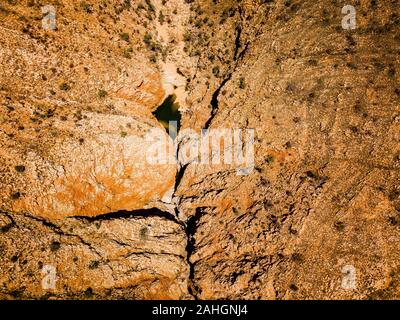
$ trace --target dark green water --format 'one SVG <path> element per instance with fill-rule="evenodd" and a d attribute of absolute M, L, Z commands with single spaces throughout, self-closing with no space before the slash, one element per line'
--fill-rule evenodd
<path fill-rule="evenodd" d="M 176 102 L 176 95 L 169 95 L 153 114 L 157 119 L 164 127 L 169 135 L 176 137 L 177 134 L 180 128 L 181 117 L 181 113 L 179 111 L 179 103 Z"/>

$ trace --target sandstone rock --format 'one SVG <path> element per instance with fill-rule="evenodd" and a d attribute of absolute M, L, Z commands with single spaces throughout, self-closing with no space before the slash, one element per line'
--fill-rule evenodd
<path fill-rule="evenodd" d="M 199 299 L 333 299 L 398 298 L 398 224 L 399 211 L 398 185 L 400 169 L 396 156 L 399 151 L 399 126 L 394 120 L 399 112 L 398 78 L 397 41 L 398 8 L 387 3 L 371 9 L 366 1 L 357 6 L 358 27 L 353 32 L 341 29 L 341 3 L 319 4 L 312 1 L 272 1 L 253 9 L 249 0 L 236 5 L 222 3 L 212 8 L 208 1 L 200 1 L 206 15 L 214 20 L 231 11 L 226 24 L 240 27 L 235 35 L 235 28 L 219 27 L 213 29 L 215 42 L 210 51 L 218 52 L 215 61 L 224 61 L 226 54 L 218 53 L 223 46 L 232 54 L 235 50 L 244 53 L 225 66 L 221 64 L 219 86 L 198 92 L 201 85 L 193 86 L 190 95 L 199 94 L 206 98 L 196 106 L 196 112 L 204 112 L 211 99 L 214 110 L 211 114 L 210 128 L 252 128 L 256 130 L 255 169 L 249 176 L 237 176 L 236 172 L 219 167 L 205 167 L 189 164 L 177 191 L 182 216 L 191 216 L 193 250 L 189 258 L 194 268 L 193 290 Z M 355 273 L 355 288 L 347 288 L 342 285 L 350 266 Z M 210 27 L 192 28 L 193 33 L 209 34 Z M 224 36 L 226 41 L 217 43 Z"/>
<path fill-rule="evenodd" d="M 3 209 L 15 212 L 30 212 L 38 216 L 55 219 L 67 216 L 92 216 L 120 210 L 132 210 L 155 206 L 173 186 L 176 172 L 175 165 L 149 165 L 145 155 L 151 143 L 145 139 L 145 133 L 156 127 L 161 127 L 151 113 L 162 101 L 164 93 L 159 72 L 139 55 L 129 64 L 121 57 L 114 55 L 108 61 L 102 52 L 113 49 L 113 42 L 98 52 L 99 41 L 105 41 L 105 34 L 94 32 L 95 39 L 87 40 L 83 32 L 78 32 L 74 38 L 67 37 L 73 26 L 59 26 L 59 30 L 46 34 L 36 25 L 37 35 L 28 35 L 4 27 L 0 29 L 2 42 L 0 52 L 1 61 L 5 71 L 2 75 L 2 104 L 1 159 L 2 165 L 1 196 Z M 57 48 L 57 42 L 76 48 L 62 51 Z M 24 166 L 25 170 L 22 174 L 15 171 L 15 166 Z M 69 13 L 70 5 L 66 4 L 62 16 Z M 18 5 L 18 13 L 27 9 Z M 45 92 L 50 88 L 58 93 Z M 55 43 L 46 43 L 51 37 Z"/>
<path fill-rule="evenodd" d="M 43 30 L 41 8 L 36 0 L 32 6 L 10 2 L 0 5 L 0 60 L 4 70 L 0 76 L 0 190 L 1 298 L 260 299 L 397 299 L 399 295 L 400 147 L 399 106 L 399 10 L 397 2 L 356 1 L 357 27 L 346 31 L 342 26 L 344 1 L 319 2 L 313 1 L 217 0 L 122 2 L 112 0 L 101 3 L 86 0 L 84 4 L 60 0 L 57 9 L 57 30 Z M 254 168 L 239 168 L 227 164 L 203 165 L 181 157 L 190 140 L 175 141 L 180 151 L 178 161 L 156 166 L 145 161 L 146 150 L 154 145 L 146 140 L 146 133 L 161 126 L 151 113 L 170 95 L 175 93 L 181 108 L 181 130 L 254 129 Z M 56 271 L 57 285 L 48 289 L 48 276 Z"/>
<path fill-rule="evenodd" d="M 2 222 L 7 228 L 2 227 L 2 233 L 0 237 L 1 258 L 0 297 L 4 299 L 35 299 L 39 298 L 58 299 L 91 299 L 95 298 L 112 299 L 175 299 L 190 298 L 187 291 L 187 282 L 189 271 L 186 261 L 185 234 L 180 225 L 161 216 L 157 216 L 157 210 L 143 215 L 126 213 L 104 218 L 84 219 L 69 218 L 53 223 L 33 216 L 17 214 L 11 215 L 2 213 Z"/>

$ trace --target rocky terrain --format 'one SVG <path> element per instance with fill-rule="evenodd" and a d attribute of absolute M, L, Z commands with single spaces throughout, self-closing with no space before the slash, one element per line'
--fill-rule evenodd
<path fill-rule="evenodd" d="M 400 51 L 400 2 L 396 0 L 313 1 L 309 0 L 129 0 L 74 1 L 66 0 L 0 0 L 0 287 L 1 299 L 400 299 L 400 98 L 399 75 Z M 189 132 L 200 134 L 202 129 L 254 129 L 254 141 L 246 140 L 243 147 L 254 149 L 254 161 L 243 166 L 203 162 L 186 154 L 194 145 Z M 156 113 L 167 98 L 179 106 L 179 136 L 174 141 L 167 135 L 166 124 Z M 177 149 L 178 161 L 148 162 L 148 150 L 155 146 L 148 132 L 160 132 L 169 150 Z M 343 6 L 355 7 L 357 25 L 352 29 L 343 28 Z"/>

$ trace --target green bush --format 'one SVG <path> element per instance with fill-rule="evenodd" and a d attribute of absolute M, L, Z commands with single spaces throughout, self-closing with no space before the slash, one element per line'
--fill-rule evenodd
<path fill-rule="evenodd" d="M 101 89 L 98 91 L 98 95 L 100 98 L 104 98 L 108 95 L 107 91 L 103 90 L 105 89 Z"/>

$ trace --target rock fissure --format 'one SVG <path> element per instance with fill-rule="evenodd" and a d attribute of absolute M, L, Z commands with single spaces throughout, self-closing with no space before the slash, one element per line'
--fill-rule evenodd
<path fill-rule="evenodd" d="M 177 224 L 182 225 L 182 224 L 174 215 L 169 212 L 161 210 L 157 208 L 151 208 L 149 209 L 143 209 L 131 211 L 121 211 L 108 213 L 101 215 L 93 217 L 83 216 L 74 216 L 73 219 L 83 220 L 88 222 L 105 221 L 110 220 L 125 219 L 142 217 L 146 218 L 151 217 L 159 217 L 173 222 Z"/>
<path fill-rule="evenodd" d="M 179 254 L 163 253 L 141 252 L 133 252 L 129 253 L 124 257 L 138 256 L 139 255 L 145 256 L 162 254 L 160 255 L 171 255 L 185 260 L 189 268 L 188 285 L 188 292 L 196 299 L 198 299 L 199 288 L 195 282 L 195 273 L 194 264 L 189 260 L 195 250 L 194 242 L 194 238 L 197 228 L 197 224 L 199 220 L 205 213 L 204 208 L 197 208 L 194 216 L 189 217 L 186 221 L 181 221 L 178 217 L 178 206 L 175 208 L 176 216 L 167 211 L 163 211 L 157 208 L 138 210 L 128 212 L 124 211 L 109 213 L 94 217 L 89 217 L 85 216 L 81 217 L 77 216 L 69 219 L 74 219 L 83 220 L 92 223 L 99 221 L 106 221 L 120 219 L 125 219 L 141 217 L 160 217 L 179 225 L 185 233 L 187 243 L 186 244 L 186 258 Z M 61 235 L 71 236 L 73 235 L 64 233 L 61 228 L 54 224 L 42 219 L 38 219 L 45 225 L 54 229 Z M 94 248 L 80 237 L 80 239 L 83 243 L 88 245 L 92 250 Z M 126 248 L 127 244 L 122 245 L 118 244 Z M 188 166 L 184 166 L 185 169 Z"/>
<path fill-rule="evenodd" d="M 219 107 L 219 96 L 222 90 L 226 84 L 230 81 L 238 66 L 240 62 L 243 58 L 249 46 L 249 42 L 246 43 L 244 48 L 239 54 L 238 51 L 241 46 L 240 37 L 242 31 L 241 27 L 238 27 L 237 36 L 235 42 L 235 47 L 234 60 L 235 64 L 232 71 L 228 73 L 228 74 L 217 88 L 213 93 L 210 103 L 211 107 L 211 113 L 209 119 L 205 123 L 204 128 L 207 129 L 209 128 L 218 111 Z"/>
<path fill-rule="evenodd" d="M 226 84 L 231 78 L 232 77 L 232 73 L 230 73 L 221 83 L 212 95 L 212 98 L 210 103 L 211 107 L 211 114 L 209 118 L 206 122 L 204 126 L 205 129 L 208 129 L 210 127 L 211 123 L 216 115 L 219 107 L 219 100 L 218 102 L 219 95 L 221 91 Z"/>
<path fill-rule="evenodd" d="M 201 291 L 200 287 L 196 284 L 195 273 L 195 264 L 190 259 L 195 250 L 195 234 L 197 230 L 199 220 L 205 213 L 204 208 L 198 207 L 196 210 L 194 215 L 190 217 L 186 222 L 186 228 L 185 228 L 187 240 L 186 253 L 187 251 L 187 263 L 190 269 L 189 271 L 188 288 L 189 293 L 197 300 Z"/>

